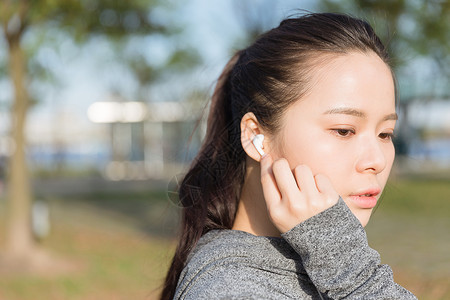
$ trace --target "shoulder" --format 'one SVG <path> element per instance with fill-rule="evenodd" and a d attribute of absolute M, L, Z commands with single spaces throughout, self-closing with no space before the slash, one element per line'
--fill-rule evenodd
<path fill-rule="evenodd" d="M 247 265 L 251 266 L 258 265 L 262 265 L 271 266 L 280 264 L 283 261 L 292 261 L 300 258 L 298 255 L 283 238 L 278 238 L 255 236 L 246 232 L 235 230 L 214 230 L 205 234 L 199 241 L 197 245 L 188 258 L 186 269 L 190 271 L 197 269 L 205 270 L 224 265 Z"/>
<path fill-rule="evenodd" d="M 309 284 L 308 278 L 301 266 L 298 255 L 283 239 L 279 238 L 256 237 L 248 233 L 232 230 L 215 230 L 203 236 L 189 258 L 188 262 L 182 272 L 178 284 L 175 299 L 268 299 L 272 298 L 281 299 L 290 299 L 286 295 L 298 289 L 299 281 L 303 280 L 305 285 Z"/>
<path fill-rule="evenodd" d="M 197 273 L 193 276 L 184 276 L 177 289 L 177 295 L 174 299 L 262 299 L 267 297 L 271 292 L 258 282 L 261 278 L 256 269 L 250 266 L 245 266 L 238 262 L 228 261 L 223 261 L 222 263 L 211 266 Z"/>

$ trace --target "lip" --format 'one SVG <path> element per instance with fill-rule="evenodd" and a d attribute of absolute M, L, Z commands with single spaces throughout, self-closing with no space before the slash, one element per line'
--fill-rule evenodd
<path fill-rule="evenodd" d="M 379 188 L 369 188 L 371 189 L 362 190 L 350 195 L 350 197 L 353 203 L 355 203 L 358 207 L 368 209 L 374 208 L 377 203 L 379 193 L 380 195 L 381 189 Z"/>

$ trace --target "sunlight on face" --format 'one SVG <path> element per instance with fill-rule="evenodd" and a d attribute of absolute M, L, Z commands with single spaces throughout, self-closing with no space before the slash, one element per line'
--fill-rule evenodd
<path fill-rule="evenodd" d="M 274 152 L 274 156 L 285 157 L 293 170 L 298 164 L 307 164 L 315 174 L 322 173 L 329 177 L 334 187 L 364 227 L 368 222 L 372 211 L 387 181 L 395 155 L 394 147 L 391 139 L 397 118 L 395 107 L 395 90 L 392 75 L 387 65 L 374 53 L 353 52 L 347 55 L 337 56 L 320 67 L 313 75 L 313 85 L 309 93 L 290 107 L 284 116 L 281 132 L 281 146 Z"/>

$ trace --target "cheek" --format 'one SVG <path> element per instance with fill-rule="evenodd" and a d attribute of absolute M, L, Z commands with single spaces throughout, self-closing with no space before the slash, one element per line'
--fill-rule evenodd
<path fill-rule="evenodd" d="M 306 134 L 301 136 L 291 137 L 290 142 L 286 144 L 287 138 L 283 144 L 283 150 L 279 156 L 286 158 L 293 170 L 297 165 L 302 164 L 308 165 L 314 174 L 323 174 L 327 176 L 338 194 L 344 195 L 349 193 L 349 183 L 354 179 L 355 167 L 355 163 L 358 153 L 358 147 L 350 143 L 346 143 L 326 132 L 317 131 L 310 135 Z"/>
<path fill-rule="evenodd" d="M 284 143 L 284 156 L 290 163 L 291 169 L 300 164 L 305 164 L 309 166 L 314 174 L 321 173 L 327 175 L 335 186 L 341 185 L 339 180 L 344 180 L 349 175 L 354 164 L 354 159 L 352 151 L 343 144 L 333 140 L 333 137 L 328 136 L 326 133 L 316 133 L 309 135 L 304 135 L 300 137 L 292 138 L 290 143 Z"/>

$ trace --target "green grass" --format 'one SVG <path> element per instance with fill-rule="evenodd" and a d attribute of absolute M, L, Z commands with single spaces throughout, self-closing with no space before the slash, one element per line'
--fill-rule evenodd
<path fill-rule="evenodd" d="M 80 265 L 80 270 L 69 275 L 41 278 L 37 276 L 19 276 L 1 277 L 0 282 L 0 299 L 70 299 L 153 299 L 156 294 L 155 290 L 161 283 L 173 247 L 171 241 L 146 237 L 128 233 L 112 233 L 97 229 L 75 228 L 68 226 L 60 226 L 53 234 L 45 246 L 57 253 L 76 262 Z"/>
<path fill-rule="evenodd" d="M 156 289 L 160 287 L 174 249 L 174 241 L 172 237 L 177 223 L 177 211 L 165 198 L 165 193 L 161 191 L 149 191 L 148 193 L 126 194 L 106 194 L 101 193 L 80 198 L 74 197 L 63 199 L 47 199 L 51 209 L 52 230 L 50 236 L 43 241 L 42 247 L 79 266 L 77 271 L 63 276 L 47 276 L 4 274 L 0 275 L 0 300 L 39 300 L 66 299 L 70 300 L 87 299 L 155 299 L 157 294 Z"/>
<path fill-rule="evenodd" d="M 62 276 L 0 275 L 0 300 L 35 300 L 146 299 L 156 299 L 157 288 L 161 285 L 175 246 L 174 235 L 180 210 L 171 204 L 163 190 L 134 193 L 105 193 L 61 199 L 46 199 L 51 207 L 52 230 L 50 236 L 43 241 L 42 246 L 64 258 L 76 263 L 80 267 L 77 272 Z M 450 279 L 449 238 L 450 184 L 446 181 L 415 180 L 392 180 L 386 188 L 383 200 L 372 217 L 367 229 L 370 245 L 380 253 L 382 260 L 393 268 L 396 281 L 411 290 L 421 299 L 450 299 L 450 290 L 448 283 Z"/>
<path fill-rule="evenodd" d="M 408 179 L 410 180 L 391 180 L 387 185 L 383 194 L 382 200 L 379 206 L 380 211 L 412 216 L 431 217 L 448 217 L 450 210 L 450 180 Z"/>

